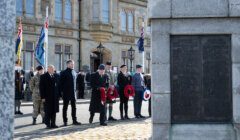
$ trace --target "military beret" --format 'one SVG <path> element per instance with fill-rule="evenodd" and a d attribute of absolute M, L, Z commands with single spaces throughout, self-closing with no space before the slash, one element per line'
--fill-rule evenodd
<path fill-rule="evenodd" d="M 111 63 L 112 62 L 108 61 L 107 60 L 106 65 L 111 65 Z"/>
<path fill-rule="evenodd" d="M 140 64 L 136 65 L 136 68 L 142 68 L 142 65 L 138 65 Z"/>
<path fill-rule="evenodd" d="M 105 65 L 104 64 L 100 64 L 98 68 L 100 70 L 105 70 Z"/>
<path fill-rule="evenodd" d="M 40 65 L 36 67 L 37 72 L 38 71 L 44 69 L 43 66 Z"/>
<path fill-rule="evenodd" d="M 126 66 L 125 64 L 124 64 L 119 67 L 122 68 Z"/>

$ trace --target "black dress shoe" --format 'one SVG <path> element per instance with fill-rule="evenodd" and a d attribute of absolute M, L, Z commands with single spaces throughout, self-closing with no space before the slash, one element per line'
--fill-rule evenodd
<path fill-rule="evenodd" d="M 16 112 L 15 110 L 15 115 L 18 114 L 17 110 Z"/>
<path fill-rule="evenodd" d="M 73 125 L 81 125 L 81 123 L 77 121 L 75 121 L 74 120 Z"/>
<path fill-rule="evenodd" d="M 67 122 L 64 122 L 64 126 L 67 126 L 68 125 Z"/>
<path fill-rule="evenodd" d="M 125 120 L 126 119 L 122 116 L 121 115 L 121 120 Z"/>
<path fill-rule="evenodd" d="M 89 119 L 89 123 L 92 124 L 93 120 L 94 119 L 90 117 Z"/>
<path fill-rule="evenodd" d="M 135 116 L 135 118 L 139 119 L 141 117 L 139 116 Z"/>
<path fill-rule="evenodd" d="M 58 126 L 56 125 L 52 125 L 51 128 L 58 128 Z"/>
<path fill-rule="evenodd" d="M 110 117 L 109 116 L 108 121 L 116 121 L 118 120 L 112 117 Z"/>
<path fill-rule="evenodd" d="M 48 125 L 47 124 L 46 129 L 51 129 L 51 127 L 52 126 Z"/>
<path fill-rule="evenodd" d="M 107 126 L 107 124 L 106 123 L 102 123 L 99 125 L 103 126 Z"/>
<path fill-rule="evenodd" d="M 24 114 L 20 111 L 19 111 L 16 113 L 22 115 Z"/>
<path fill-rule="evenodd" d="M 125 119 L 129 120 L 130 119 L 126 114 Z"/>
<path fill-rule="evenodd" d="M 140 118 L 145 118 L 145 116 L 139 115 Z"/>

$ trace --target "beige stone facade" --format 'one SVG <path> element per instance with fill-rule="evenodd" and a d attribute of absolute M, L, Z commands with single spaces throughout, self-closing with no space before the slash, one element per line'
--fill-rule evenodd
<path fill-rule="evenodd" d="M 113 66 L 119 68 L 120 65 L 124 64 L 124 63 L 128 65 L 130 70 L 130 60 L 129 60 L 123 56 L 127 57 L 127 51 L 132 45 L 135 50 L 135 58 L 133 62 L 133 68 L 135 68 L 135 64 L 139 63 L 142 64 L 141 58 L 139 58 L 143 55 L 138 53 L 138 49 L 136 46 L 138 40 L 140 36 L 140 31 L 142 24 L 143 18 L 145 25 L 145 71 L 148 72 L 150 71 L 150 67 L 147 63 L 151 61 L 146 59 L 146 56 L 149 56 L 150 52 L 150 42 L 149 37 L 146 32 L 147 32 L 147 1 L 143 0 L 142 1 L 138 0 L 110 0 L 109 7 L 110 14 L 109 19 L 110 20 L 108 24 L 101 22 L 101 9 L 99 15 L 100 20 L 96 22 L 93 19 L 94 14 L 93 11 L 93 0 L 82 0 L 82 20 L 81 25 L 82 29 L 81 36 L 81 50 L 82 66 L 88 66 L 93 72 L 95 69 L 99 62 L 99 56 L 97 56 L 98 52 L 97 47 L 99 45 L 100 41 L 105 48 L 103 51 L 103 58 L 102 62 L 111 61 Z M 128 13 L 132 12 L 133 16 L 133 32 L 123 31 L 121 29 L 121 14 L 120 16 L 121 11 Z M 102 8 L 101 1 L 98 9 Z"/>
<path fill-rule="evenodd" d="M 22 13 L 17 13 L 18 17 L 17 18 L 17 26 L 21 16 L 23 27 L 23 42 L 22 65 L 25 70 L 29 70 L 31 66 L 32 67 L 36 67 L 38 64 L 35 59 L 34 52 L 35 47 L 36 49 L 38 38 L 39 40 L 40 31 L 44 23 L 46 11 L 45 7 L 48 6 L 49 8 L 49 28 L 48 35 L 49 33 L 48 40 L 48 64 L 52 64 L 56 67 L 57 71 L 59 71 L 65 68 L 65 64 L 66 60 L 70 58 L 74 60 L 76 69 L 77 71 L 79 68 L 79 38 L 79 28 L 78 24 L 79 22 L 78 18 L 79 12 L 79 5 L 78 0 L 70 0 L 71 6 L 71 21 L 66 23 L 64 18 L 65 14 L 65 0 L 62 1 L 62 19 L 58 21 L 55 20 L 55 0 L 33 0 L 34 4 L 34 15 L 30 17 L 26 15 L 27 4 L 27 0 L 16 0 L 22 2 Z"/>
<path fill-rule="evenodd" d="M 140 57 L 142 57 L 138 52 L 136 44 L 140 36 L 140 29 L 144 18 L 145 26 L 145 71 L 150 72 L 150 67 L 148 64 L 150 57 L 150 41 L 147 30 L 147 0 L 109 0 L 109 23 L 104 23 L 100 20 L 104 17 L 101 9 L 105 6 L 102 0 L 81 0 L 81 6 L 79 9 L 79 0 L 19 0 L 23 2 L 22 9 L 22 14 L 17 13 L 18 16 L 17 25 L 21 16 L 23 24 L 23 33 L 24 43 L 22 59 L 24 69 L 27 70 L 38 65 L 34 57 L 34 48 L 36 48 L 38 38 L 45 19 L 45 7 L 49 6 L 49 39 L 48 44 L 49 48 L 48 53 L 48 64 L 53 64 L 58 71 L 64 69 L 66 60 L 70 58 L 75 61 L 75 67 L 77 71 L 83 68 L 89 67 L 91 71 L 94 71 L 98 64 L 100 63 L 100 56 L 97 49 L 100 41 L 105 48 L 102 53 L 103 63 L 107 61 L 112 61 L 113 66 L 118 67 L 123 64 L 128 64 L 130 69 L 130 62 L 127 57 L 127 51 L 132 45 L 135 50 L 135 58 L 133 63 L 133 67 L 138 63 L 142 63 Z M 121 30 L 121 11 L 128 13 L 132 13 L 133 17 L 133 31 L 131 32 Z M 71 5 L 71 21 L 65 22 L 66 8 L 66 1 L 70 1 Z M 34 1 L 34 16 L 29 17 L 26 11 L 29 1 Z M 60 6 L 62 10 L 61 19 L 56 20 L 56 9 L 59 9 L 59 2 L 57 5 L 55 1 L 61 1 L 62 5 Z M 96 16 L 100 19 L 96 21 L 93 18 L 94 12 L 100 14 Z M 80 22 L 81 33 L 79 37 L 79 24 Z M 94 1 L 98 3 L 98 6 L 93 7 L 94 5 Z M 79 15 L 81 19 L 79 23 Z"/>

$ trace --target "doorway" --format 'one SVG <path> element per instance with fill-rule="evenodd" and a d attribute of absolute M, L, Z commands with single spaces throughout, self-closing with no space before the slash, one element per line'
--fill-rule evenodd
<path fill-rule="evenodd" d="M 90 68 L 91 72 L 96 72 L 98 68 L 98 67 L 100 64 L 100 53 L 98 52 L 92 52 L 90 56 Z"/>

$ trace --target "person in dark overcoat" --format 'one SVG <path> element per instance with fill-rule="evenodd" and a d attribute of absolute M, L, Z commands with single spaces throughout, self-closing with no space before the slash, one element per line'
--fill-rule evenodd
<path fill-rule="evenodd" d="M 73 125 L 78 125 L 82 124 L 77 121 L 76 112 L 76 78 L 76 73 L 74 70 L 74 62 L 73 60 L 69 60 L 65 63 L 67 64 L 67 68 L 63 71 L 60 74 L 60 87 L 63 98 L 63 118 L 64 126 L 67 126 L 67 122 L 68 120 L 67 115 L 67 111 L 69 103 L 70 102 L 71 102 L 72 114 L 71 112 L 73 123 Z"/>
<path fill-rule="evenodd" d="M 56 113 L 59 112 L 59 98 L 61 97 L 59 89 L 59 75 L 55 73 L 54 72 L 54 67 L 53 65 L 49 65 L 47 69 L 47 73 L 44 74 L 40 76 L 40 83 L 39 85 L 40 89 L 40 93 L 43 104 L 44 102 L 45 119 L 44 121 L 48 129 L 49 128 L 56 128 L 58 127 L 55 122 L 56 120 Z"/>
<path fill-rule="evenodd" d="M 77 77 L 76 83 L 77 82 L 76 84 L 78 93 L 78 98 L 83 99 L 84 99 L 84 95 L 85 83 L 84 78 L 85 80 L 85 76 L 83 71 L 80 71 Z"/>
<path fill-rule="evenodd" d="M 25 82 L 24 77 L 23 73 L 24 75 L 24 71 L 19 69 L 17 70 L 16 68 L 15 73 L 15 114 L 20 114 L 20 115 L 24 114 L 20 111 L 21 103 L 22 98 L 23 100 L 24 94 L 24 84 Z"/>
<path fill-rule="evenodd" d="M 104 126 L 108 125 L 104 122 L 106 121 L 105 113 L 105 109 L 106 103 L 102 104 L 101 100 L 101 96 L 100 89 L 102 87 L 106 89 L 107 89 L 109 84 L 108 83 L 108 77 L 105 73 L 105 68 L 104 64 L 102 64 L 98 67 L 98 71 L 92 74 L 91 77 L 91 81 L 92 93 L 91 98 L 90 105 L 89 109 L 90 113 L 89 123 L 92 123 L 93 119 L 95 113 L 100 113 L 100 125 Z"/>
<path fill-rule="evenodd" d="M 118 75 L 117 81 L 119 88 L 120 105 L 120 114 L 121 120 L 128 119 L 129 119 L 128 114 L 128 100 L 129 100 L 126 96 L 125 98 L 124 92 L 124 88 L 131 83 L 129 76 L 128 74 L 127 76 L 127 67 L 126 65 L 122 65 L 120 68 L 120 73 Z M 123 116 L 123 108 L 125 112 L 125 116 Z"/>

